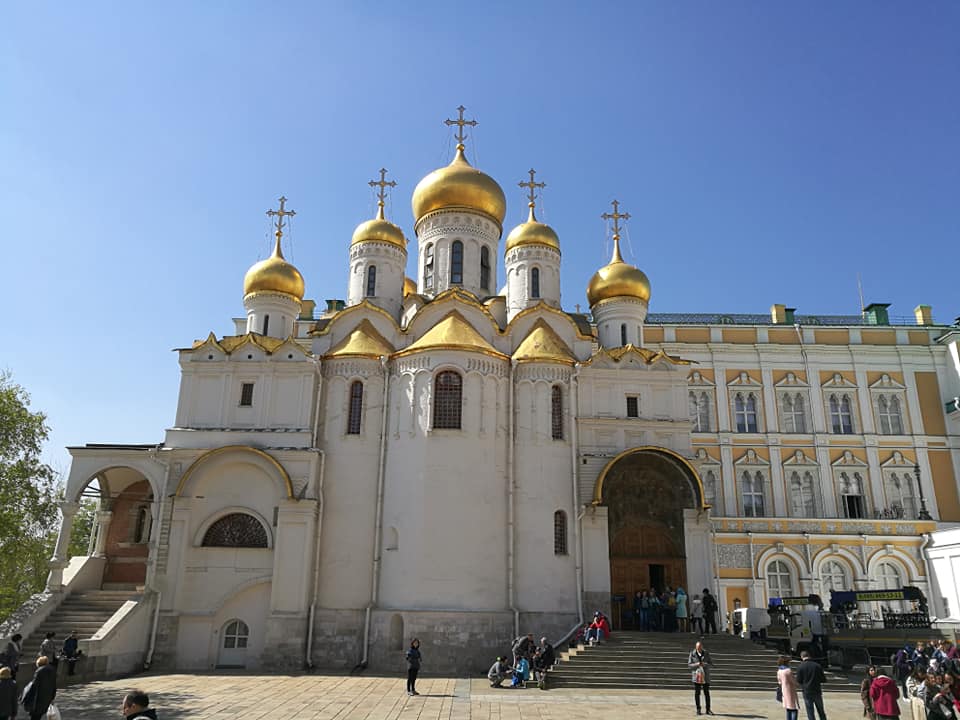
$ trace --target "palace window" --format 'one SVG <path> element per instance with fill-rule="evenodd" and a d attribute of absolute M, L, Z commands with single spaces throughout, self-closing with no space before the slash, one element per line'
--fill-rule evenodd
<path fill-rule="evenodd" d="M 849 590 L 846 573 L 842 564 L 839 562 L 830 560 L 824 563 L 822 567 L 821 579 L 822 593 L 825 594 L 831 591 L 840 591 Z"/>
<path fill-rule="evenodd" d="M 530 297 L 536 299 L 540 298 L 540 269 L 535 267 L 530 270 Z"/>
<path fill-rule="evenodd" d="M 455 371 L 442 371 L 435 377 L 434 386 L 433 429 L 461 429 L 462 393 L 462 377 Z"/>
<path fill-rule="evenodd" d="M 711 470 L 707 470 L 702 476 L 704 489 L 704 502 L 709 505 L 714 506 L 716 505 L 716 494 L 717 482 L 715 473 Z"/>
<path fill-rule="evenodd" d="M 563 440 L 563 407 L 562 388 L 558 385 L 554 385 L 551 390 L 551 426 L 552 440 Z"/>
<path fill-rule="evenodd" d="M 639 397 L 635 395 L 626 396 L 626 414 L 628 418 L 639 418 Z"/>
<path fill-rule="evenodd" d="M 887 395 L 878 395 L 877 404 L 881 434 L 891 434 L 896 435 L 903 434 L 903 423 L 901 411 L 901 403 L 899 397 L 893 394 Z"/>
<path fill-rule="evenodd" d="M 430 243 L 425 246 L 424 253 L 424 286 L 425 290 L 434 290 L 434 243 Z"/>
<path fill-rule="evenodd" d="M 828 400 L 832 432 L 835 434 L 853 434 L 852 408 L 850 396 L 846 394 L 835 394 L 830 395 Z"/>
<path fill-rule="evenodd" d="M 135 520 L 132 538 L 132 542 L 136 544 L 145 544 L 149 542 L 152 520 L 150 509 L 148 505 L 141 505 L 136 510 Z"/>
<path fill-rule="evenodd" d="M 263 321 L 262 334 L 265 336 L 269 334 L 269 318 L 270 320 L 269 314 L 265 314 Z"/>
<path fill-rule="evenodd" d="M 757 412 L 757 402 L 756 395 L 752 392 L 745 393 L 737 392 L 734 397 L 735 421 L 737 432 L 745 433 L 748 432 L 754 433 L 758 431 Z"/>
<path fill-rule="evenodd" d="M 767 584 L 769 597 L 789 597 L 793 595 L 792 575 L 787 563 L 781 560 L 774 560 L 767 565 Z"/>
<path fill-rule="evenodd" d="M 627 327 L 626 323 L 622 323 L 620 327 L 620 334 L 621 338 L 620 345 L 625 346 L 628 344 Z"/>
<path fill-rule="evenodd" d="M 805 400 L 803 393 L 783 393 L 781 396 L 781 407 L 783 419 L 783 432 L 790 433 L 806 433 L 806 425 Z"/>
<path fill-rule="evenodd" d="M 360 381 L 355 381 L 350 385 L 349 405 L 347 429 L 347 434 L 354 435 L 359 435 L 361 431 L 362 410 L 363 400 L 363 383 Z"/>
<path fill-rule="evenodd" d="M 915 479 L 908 470 L 901 472 L 890 472 L 885 479 L 885 487 L 889 509 L 894 516 L 912 519 L 917 518 L 917 505 L 913 491 Z"/>
<path fill-rule="evenodd" d="M 793 471 L 790 476 L 790 486 L 791 514 L 795 517 L 813 518 L 818 516 L 816 497 L 816 480 L 813 473 L 809 470 L 803 472 Z"/>
<path fill-rule="evenodd" d="M 758 471 L 752 473 L 745 470 L 741 476 L 741 495 L 743 506 L 743 516 L 748 517 L 763 517 L 765 514 L 764 490 L 765 478 L 762 472 Z"/>
<path fill-rule="evenodd" d="M 567 543 L 567 517 L 565 512 L 561 510 L 557 510 L 554 514 L 554 549 L 555 555 L 564 555 L 568 554 Z"/>
<path fill-rule="evenodd" d="M 851 518 L 864 518 L 866 514 L 866 504 L 864 496 L 864 488 L 862 475 L 858 472 L 849 473 L 843 470 L 839 477 L 839 488 L 841 511 L 844 517 Z"/>
<path fill-rule="evenodd" d="M 241 384 L 241 392 L 239 404 L 242 407 L 251 407 L 253 403 L 253 399 L 254 383 L 250 382 Z"/>
<path fill-rule="evenodd" d="M 710 432 L 710 399 L 708 393 L 704 391 L 689 391 L 689 412 L 693 425 L 692 432 Z"/>
<path fill-rule="evenodd" d="M 451 248 L 450 281 L 451 284 L 463 284 L 463 254 L 464 250 L 462 241 L 457 240 L 452 243 Z"/>
<path fill-rule="evenodd" d="M 903 583 L 900 572 L 897 566 L 889 562 L 882 562 L 877 565 L 876 574 L 879 589 L 884 590 L 898 590 L 903 587 Z M 881 608 L 885 606 L 895 610 L 902 610 L 903 601 L 895 602 L 884 601 L 880 604 Z"/>
<path fill-rule="evenodd" d="M 490 258 L 490 252 L 488 247 L 484 246 L 481 250 L 480 275 L 480 286 L 482 290 L 490 291 L 490 286 L 491 267 Z"/>
<path fill-rule="evenodd" d="M 268 542 L 266 530 L 258 519 L 246 513 L 231 513 L 217 520 L 208 528 L 203 537 L 202 546 L 209 547 L 264 548 L 268 548 Z"/>
<path fill-rule="evenodd" d="M 366 297 L 376 297 L 376 265 L 371 265 L 367 267 L 366 290 Z"/>

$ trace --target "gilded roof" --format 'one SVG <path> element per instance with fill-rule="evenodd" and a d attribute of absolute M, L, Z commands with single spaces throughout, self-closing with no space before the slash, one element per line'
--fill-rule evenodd
<path fill-rule="evenodd" d="M 374 358 L 391 354 L 396 350 L 376 329 L 368 319 L 364 319 L 324 356 L 326 357 L 370 357 Z"/>
<path fill-rule="evenodd" d="M 498 351 L 471 325 L 464 318 L 459 312 L 453 310 L 408 347 L 395 354 L 399 356 L 429 349 L 446 349 L 461 350 L 485 353 L 506 359 L 506 355 Z"/>
<path fill-rule="evenodd" d="M 549 226 L 536 220 L 533 204 L 531 203 L 527 222 L 518 225 L 509 233 L 505 245 L 505 254 L 516 247 L 531 245 L 541 245 L 560 251 L 558 234 Z"/>
<path fill-rule="evenodd" d="M 494 219 L 498 225 L 502 224 L 506 211 L 506 200 L 502 190 L 494 179 L 469 164 L 460 145 L 452 162 L 446 167 L 435 170 L 422 179 L 415 189 L 412 198 L 412 205 L 415 222 L 419 222 L 424 216 L 436 210 L 447 208 L 462 208 L 479 211 Z"/>
<path fill-rule="evenodd" d="M 180 349 L 194 351 L 204 347 L 213 347 L 228 355 L 248 344 L 252 344 L 270 355 L 284 345 L 291 344 L 305 354 L 309 354 L 291 337 L 285 338 L 277 338 L 250 332 L 243 335 L 231 336 L 225 336 L 219 339 L 211 332 L 205 340 L 195 340 L 191 348 L 182 348 Z"/>
<path fill-rule="evenodd" d="M 519 362 L 553 362 L 573 365 L 577 361 L 571 350 L 548 324 L 541 318 L 536 322 L 531 330 L 517 348 L 512 357 Z"/>
<path fill-rule="evenodd" d="M 601 357 L 608 357 L 618 362 L 628 354 L 634 354 L 643 360 L 648 366 L 662 360 L 675 365 L 691 365 L 693 361 L 684 359 L 670 355 L 663 351 L 656 351 L 628 344 L 628 345 L 620 347 L 608 349 L 604 348 L 599 349 L 585 364 L 591 364 Z"/>

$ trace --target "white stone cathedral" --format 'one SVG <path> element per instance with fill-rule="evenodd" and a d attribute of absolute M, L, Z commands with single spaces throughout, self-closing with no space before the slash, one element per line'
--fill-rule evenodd
<path fill-rule="evenodd" d="M 346 303 L 332 300 L 317 319 L 300 271 L 283 258 L 286 200 L 276 209 L 274 253 L 246 273 L 242 300 L 247 313 L 230 336 L 211 335 L 179 351 L 182 379 L 175 422 L 160 445 L 73 447 L 63 526 L 48 585 L 53 600 L 83 588 L 129 588 L 135 595 L 124 616 L 89 649 L 116 657 L 111 670 L 144 665 L 185 670 L 232 666 L 277 669 L 306 665 L 399 669 L 408 639 L 419 636 L 432 668 L 454 671 L 484 667 L 517 633 L 530 631 L 560 640 L 598 607 L 619 618 L 619 600 L 645 587 L 681 584 L 692 590 L 713 589 L 726 612 L 733 602 L 765 604 L 768 592 L 821 590 L 819 570 L 834 555 L 852 584 L 867 582 L 880 562 L 894 563 L 898 582 L 928 586 L 919 546 L 926 524 L 902 521 L 903 529 L 868 526 L 871 547 L 896 545 L 887 560 L 844 550 L 846 537 L 864 538 L 856 505 L 831 500 L 834 474 L 855 466 L 862 477 L 873 459 L 857 463 L 859 445 L 837 461 L 817 434 L 829 434 L 828 415 L 807 416 L 801 443 L 781 456 L 777 410 L 747 412 L 767 385 L 776 408 L 777 380 L 755 347 L 779 342 L 756 318 L 728 337 L 724 321 L 683 345 L 677 319 L 648 324 L 649 279 L 620 256 L 620 222 L 629 216 L 612 207 L 613 258 L 592 277 L 586 292 L 591 315 L 565 312 L 561 304 L 559 234 L 535 217 L 536 183 L 531 170 L 529 219 L 503 237 L 506 200 L 500 185 L 467 161 L 461 125 L 454 161 L 422 178 L 412 195 L 418 277 L 404 277 L 411 243 L 384 215 L 385 175 L 381 172 L 378 217 L 359 224 L 350 243 Z M 76 502 L 86 487 L 98 487 L 101 498 L 97 536 L 88 557 L 65 558 Z M 789 354 L 776 358 L 810 408 L 821 404 L 819 371 L 839 363 L 826 349 L 811 364 Z M 789 506 L 790 461 L 812 470 L 821 489 L 799 512 Z M 931 508 L 938 518 L 957 503 L 953 476 L 951 501 L 930 480 L 933 465 L 923 454 Z M 956 382 L 948 363 L 932 363 L 941 385 Z M 806 517 L 803 531 L 773 523 L 777 518 Z M 914 444 L 904 442 L 899 464 L 914 465 Z M 888 369 L 896 393 L 913 382 Z M 827 527 L 819 523 L 832 512 L 845 519 Z M 803 348 L 785 335 L 785 354 Z M 810 532 L 823 540 L 810 554 Z M 955 445 L 956 428 L 940 433 Z M 501 252 L 506 278 L 497 278 Z"/>

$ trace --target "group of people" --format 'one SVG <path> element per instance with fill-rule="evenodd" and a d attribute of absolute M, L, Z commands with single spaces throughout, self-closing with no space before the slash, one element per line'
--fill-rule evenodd
<path fill-rule="evenodd" d="M 960 717 L 960 651 L 950 640 L 933 639 L 927 643 L 919 640 L 915 645 L 907 644 L 891 657 L 892 674 L 895 687 L 899 685 L 898 696 L 910 703 L 912 715 L 919 720 L 955 720 Z M 862 685 L 861 692 L 866 715 L 872 720 L 882 715 L 881 710 L 871 703 Z M 875 675 L 879 672 L 872 666 L 869 673 Z M 870 676 L 863 681 L 865 686 Z"/>
<path fill-rule="evenodd" d="M 17 680 L 23 654 L 23 636 L 19 633 L 13 634 L 0 651 L 0 720 L 14 718 L 22 707 L 32 720 L 46 718 L 57 692 L 57 673 L 60 660 L 65 660 L 68 674 L 74 675 L 76 663 L 82 655 L 76 633 L 71 631 L 61 647 L 57 641 L 55 632 L 47 632 L 41 645 L 32 679 L 20 687 Z"/>
<path fill-rule="evenodd" d="M 669 585 L 661 592 L 656 589 L 642 589 L 636 592 L 633 602 L 634 628 L 643 631 L 674 632 L 690 632 L 700 634 L 717 633 L 717 617 L 718 605 L 715 597 L 706 587 L 701 594 L 694 594 L 692 599 L 681 586 L 674 590 Z"/>
<path fill-rule="evenodd" d="M 819 715 L 819 720 L 826 720 L 823 698 L 823 686 L 827 681 L 822 665 L 813 659 L 809 651 L 802 651 L 801 662 L 795 673 L 790 666 L 791 657 L 783 655 L 779 657 L 777 675 L 777 699 L 781 702 L 786 714 L 786 720 L 798 720 L 799 700 L 801 691 L 808 720 L 816 720 L 815 712 Z"/>
<path fill-rule="evenodd" d="M 492 687 L 503 687 L 504 680 L 511 680 L 509 687 L 524 687 L 532 677 L 540 687 L 544 686 L 547 671 L 552 667 L 556 659 L 553 646 L 545 637 L 541 637 L 539 645 L 535 642 L 533 632 L 526 635 L 518 636 L 511 645 L 512 665 L 505 656 L 498 656 L 486 675 Z"/>

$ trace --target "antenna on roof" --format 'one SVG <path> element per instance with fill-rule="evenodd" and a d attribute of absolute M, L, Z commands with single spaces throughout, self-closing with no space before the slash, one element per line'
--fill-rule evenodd
<path fill-rule="evenodd" d="M 860 273 L 858 271 L 857 276 L 857 282 L 859 298 L 860 310 L 860 314 L 863 315 L 865 311 L 865 306 L 863 292 L 861 277 Z"/>

